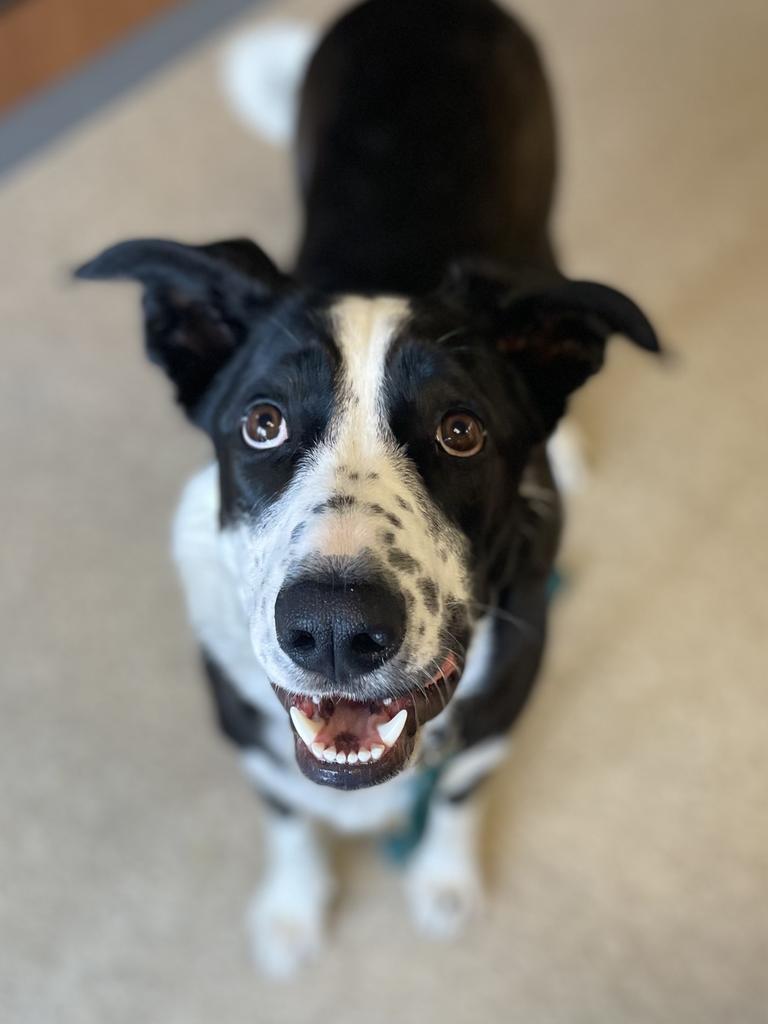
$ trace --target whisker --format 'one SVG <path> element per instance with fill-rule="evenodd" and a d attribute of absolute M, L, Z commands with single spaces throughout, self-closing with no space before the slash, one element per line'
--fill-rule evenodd
<path fill-rule="evenodd" d="M 519 489 L 520 496 L 531 501 L 538 501 L 549 506 L 554 506 L 558 503 L 556 494 L 551 488 L 547 488 L 531 483 L 523 483 Z"/>
<path fill-rule="evenodd" d="M 472 601 L 473 605 L 488 614 L 500 620 L 516 626 L 521 632 L 536 636 L 540 636 L 541 630 L 529 622 L 503 609 L 475 601 Z"/>
<path fill-rule="evenodd" d="M 267 320 L 274 326 L 281 330 L 293 341 L 298 345 L 301 346 L 301 342 L 297 336 L 283 323 L 278 318 L 273 315 L 267 314 Z"/>
<path fill-rule="evenodd" d="M 471 329 L 467 326 L 463 325 L 447 332 L 438 338 L 434 344 L 438 345 L 453 338 L 469 331 Z"/>

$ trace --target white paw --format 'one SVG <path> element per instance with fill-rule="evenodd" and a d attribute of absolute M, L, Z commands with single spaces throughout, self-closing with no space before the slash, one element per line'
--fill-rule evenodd
<path fill-rule="evenodd" d="M 299 969 L 316 956 L 320 949 L 324 930 L 326 905 L 325 900 L 301 899 L 300 887 L 267 882 L 253 897 L 247 910 L 246 923 L 254 962 L 266 973 L 277 979 L 287 979 L 296 974 Z"/>
<path fill-rule="evenodd" d="M 410 869 L 407 879 L 407 891 L 412 917 L 418 929 L 431 938 L 449 941 L 459 936 L 472 918 L 480 912 L 482 905 L 482 887 L 475 867 L 465 862 L 449 863 L 417 860 Z"/>

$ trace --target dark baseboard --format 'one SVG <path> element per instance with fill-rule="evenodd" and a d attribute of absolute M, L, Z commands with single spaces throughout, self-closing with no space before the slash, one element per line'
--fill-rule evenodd
<path fill-rule="evenodd" d="M 250 8 L 262 6 L 270 0 L 190 0 L 178 7 L 153 19 L 136 32 L 94 59 L 86 66 L 13 110 L 0 120 L 0 176 L 45 147 L 50 142 L 81 120 L 127 91 L 181 54 L 203 41 L 207 35 Z"/>

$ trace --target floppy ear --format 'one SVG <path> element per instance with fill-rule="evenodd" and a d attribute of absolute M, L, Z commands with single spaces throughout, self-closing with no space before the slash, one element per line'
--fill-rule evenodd
<path fill-rule="evenodd" d="M 519 296 L 512 300 L 507 308 L 500 310 L 496 346 L 499 351 L 509 355 L 525 379 L 548 433 L 564 413 L 569 395 L 602 367 L 608 338 L 618 333 L 646 351 L 660 353 L 660 347 L 655 331 L 641 310 L 626 296 L 610 287 L 592 282 L 565 281 L 549 289 Z"/>
<path fill-rule="evenodd" d="M 548 434 L 565 411 L 569 395 L 602 367 L 606 343 L 611 335 L 620 334 L 648 352 L 661 353 L 659 342 L 651 323 L 633 301 L 613 288 L 592 282 L 571 281 L 553 274 L 528 275 L 525 280 L 502 282 L 498 277 L 471 274 L 461 276 L 460 296 L 463 302 L 480 317 L 484 332 L 489 332 L 497 350 L 507 355 L 524 380 L 540 419 L 543 433 Z M 454 270 L 454 296 L 459 278 Z"/>
<path fill-rule="evenodd" d="M 176 387 L 177 399 L 191 418 L 213 378 L 247 337 L 249 329 L 259 312 L 268 306 L 287 281 L 260 248 L 246 239 L 234 239 L 201 246 L 189 246 L 161 239 L 138 239 L 117 244 L 76 270 L 75 277 L 92 280 L 131 279 L 142 283 L 146 348 L 150 359 L 164 368 Z"/>

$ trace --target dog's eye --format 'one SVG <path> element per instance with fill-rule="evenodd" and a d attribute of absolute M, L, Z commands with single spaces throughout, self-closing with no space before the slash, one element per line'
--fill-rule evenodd
<path fill-rule="evenodd" d="M 254 448 L 261 449 L 275 448 L 283 444 L 288 438 L 287 422 L 282 413 L 276 406 L 268 403 L 262 403 L 253 407 L 242 420 L 242 435 L 245 443 Z"/>
<path fill-rule="evenodd" d="M 444 416 L 436 432 L 436 438 L 442 449 L 450 455 L 464 458 L 474 456 L 481 451 L 485 443 L 486 432 L 482 423 L 477 417 L 470 413 L 462 411 L 451 411 Z"/>

